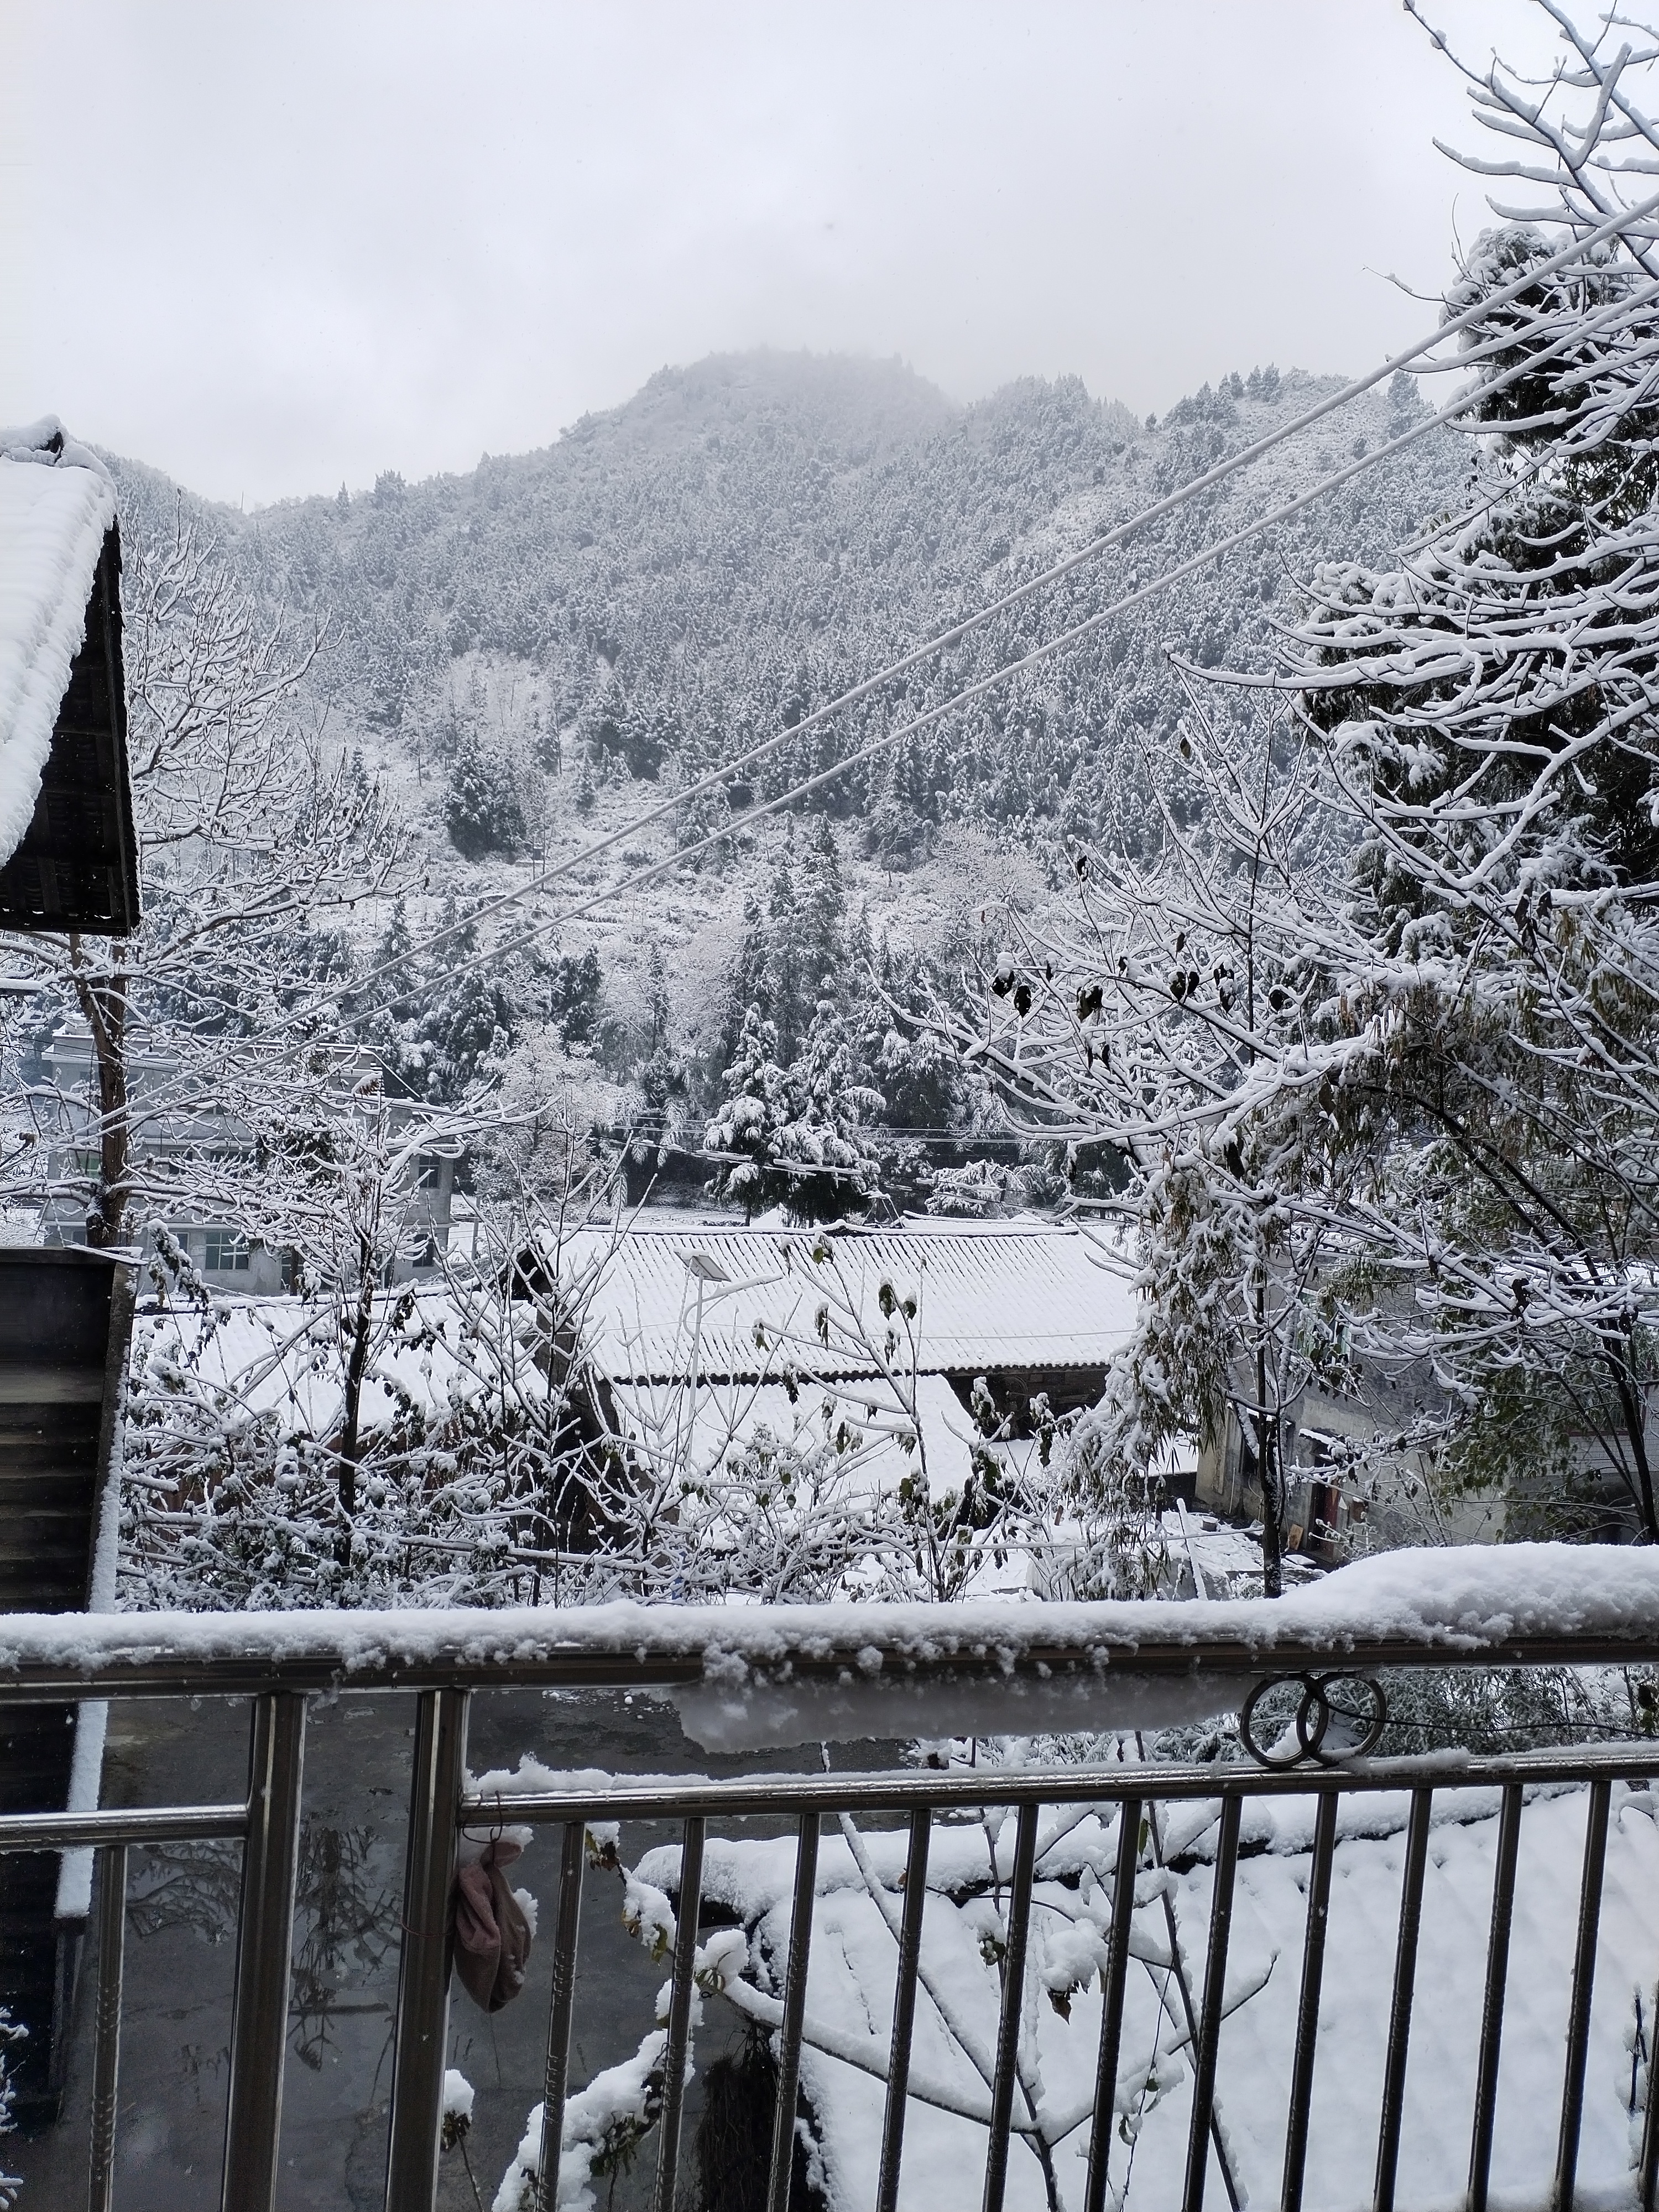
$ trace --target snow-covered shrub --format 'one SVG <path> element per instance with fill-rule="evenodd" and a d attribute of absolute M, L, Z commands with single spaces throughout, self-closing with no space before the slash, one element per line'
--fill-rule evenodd
<path fill-rule="evenodd" d="M 532 1602 L 542 1594 L 540 1558 L 591 1510 L 568 1376 L 544 1340 L 532 1304 L 510 1295 L 505 1252 L 498 1268 L 453 1269 L 441 1285 L 319 1300 L 216 1298 L 172 1272 L 177 1300 L 137 1316 L 129 1376 L 123 1468 L 122 1590 L 127 1604 L 225 1608 Z"/>

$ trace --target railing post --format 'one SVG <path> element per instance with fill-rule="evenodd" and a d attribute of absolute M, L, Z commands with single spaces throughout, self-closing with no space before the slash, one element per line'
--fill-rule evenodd
<path fill-rule="evenodd" d="M 799 1826 L 796 1877 L 778 2065 L 777 2100 L 767 2212 L 788 2212 L 794 2170 L 800 2054 L 816 1892 L 816 1878 L 820 1842 L 818 1814 L 815 1812 L 802 1815 Z"/>
<path fill-rule="evenodd" d="M 418 1696 L 402 1927 L 403 1938 L 394 2039 L 392 2106 L 386 2202 L 387 2212 L 430 2212 L 436 2193 L 447 2033 L 450 1899 L 456 1861 L 458 1808 L 465 1778 L 468 1692 L 448 1688 L 422 1692 Z"/>
<path fill-rule="evenodd" d="M 1638 2212 L 1656 2212 L 1656 2197 L 1659 2196 L 1659 2036 L 1656 2036 L 1656 2023 L 1659 2023 L 1659 1989 L 1655 1989 L 1654 2010 L 1650 2016 L 1644 2122 L 1638 2162 L 1637 2201 Z"/>
<path fill-rule="evenodd" d="M 1567 2051 L 1553 2202 L 1556 2212 L 1573 2212 L 1583 2094 L 1612 1786 L 1610 1779 L 1601 1776 L 1590 1784 L 1567 2044 Z"/>
<path fill-rule="evenodd" d="M 1496 2106 L 1523 1799 L 1522 1785 L 1510 1783 L 1504 1790 L 1497 1850 L 1466 2212 L 1487 2212 L 1491 2159 L 1494 2136 Z"/>
<path fill-rule="evenodd" d="M 118 1844 L 101 1848 L 97 1857 L 99 1959 L 94 2014 L 94 2078 L 89 2129 L 89 2212 L 114 2212 L 113 2173 L 116 2141 L 128 1861 L 127 1846 Z"/>
<path fill-rule="evenodd" d="M 223 2212 L 271 2212 L 275 2203 L 291 1969 L 294 1910 L 299 1851 L 306 1709 L 303 1694 L 278 1691 L 254 1699 L 247 1833 L 244 1846 L 222 2199 Z"/>
<path fill-rule="evenodd" d="M 695 1814 L 684 1822 L 679 1885 L 676 1899 L 676 1929 L 670 2005 L 664 2049 L 664 2079 L 656 2188 L 653 2201 L 654 2212 L 675 2212 L 682 2113 L 692 2011 L 706 1823 Z"/>
<path fill-rule="evenodd" d="M 1225 1987 L 1243 1802 L 1238 1794 L 1228 1794 L 1221 1803 L 1203 1991 L 1193 2063 L 1194 2083 L 1186 2177 L 1182 2197 L 1183 2212 L 1202 2212 L 1212 2136 L 1215 2132 L 1214 2087 Z M 1229 2199 L 1238 2202 L 1229 2176 Z"/>
<path fill-rule="evenodd" d="M 1319 2024 L 1338 1808 L 1337 1790 L 1327 1786 L 1318 1796 L 1308 1891 L 1304 1955 L 1280 2199 L 1281 2212 L 1302 2212 L 1314 2072 Z"/>
<path fill-rule="evenodd" d="M 1097 2060 L 1096 2099 L 1089 2148 L 1089 2163 L 1084 2202 L 1085 2212 L 1105 2212 L 1109 2166 L 1129 1956 L 1128 1949 L 1134 1905 L 1134 1881 L 1138 1868 L 1142 1808 L 1138 1797 L 1121 1801 L 1108 1961 L 1103 1978 L 1103 2017 Z"/>
<path fill-rule="evenodd" d="M 586 1824 L 579 1820 L 566 1825 L 562 1832 L 559 1899 L 552 1969 L 548 2039 L 544 2077 L 543 2126 L 533 2212 L 556 2212 L 568 2073 L 571 2021 L 576 1970 L 582 1880 L 586 1838 Z"/>
<path fill-rule="evenodd" d="M 1420 1785 L 1413 1790 L 1407 1839 L 1374 2191 L 1374 2212 L 1394 2212 L 1417 1958 L 1433 1797 L 1432 1788 Z"/>
<path fill-rule="evenodd" d="M 992 2110 L 981 2212 L 1003 2212 L 1013 2098 L 1018 2077 L 1019 2039 L 1023 2023 L 1026 1955 L 1036 1863 L 1039 1807 L 1031 1802 L 1019 1807 L 1003 1964 L 1004 1983 L 992 2101 Z"/>
<path fill-rule="evenodd" d="M 877 2212 L 896 2212 L 919 1967 L 927 1899 L 927 1872 L 931 1837 L 931 1813 L 925 1804 L 911 1809 L 905 1875 L 905 1893 L 896 1979 L 894 2011 L 877 2200 Z"/>

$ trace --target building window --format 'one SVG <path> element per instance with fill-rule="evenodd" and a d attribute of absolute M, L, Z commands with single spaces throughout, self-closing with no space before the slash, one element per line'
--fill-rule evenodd
<path fill-rule="evenodd" d="M 240 1232 L 223 1229 L 210 1229 L 205 1235 L 204 1267 L 208 1271 L 244 1271 L 250 1267 L 250 1254 L 247 1241 Z"/>

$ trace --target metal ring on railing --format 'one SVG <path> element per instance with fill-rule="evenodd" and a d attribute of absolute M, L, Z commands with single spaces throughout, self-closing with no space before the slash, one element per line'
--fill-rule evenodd
<path fill-rule="evenodd" d="M 1379 1743 L 1387 1721 L 1386 1698 L 1380 1685 L 1370 1676 L 1337 1672 L 1322 1674 L 1306 1673 L 1265 1680 L 1253 1689 L 1240 1714 L 1240 1738 L 1253 1760 L 1268 1771 L 1285 1771 L 1308 1762 L 1331 1768 L 1369 1755 Z M 1294 1711 L 1273 1741 L 1264 1747 L 1254 1732 L 1260 1705 L 1268 1693 L 1298 1687 L 1301 1694 Z M 1340 1727 L 1336 1742 L 1327 1741 L 1333 1718 L 1357 1725 L 1355 1733 Z M 1359 1704 L 1332 1693 L 1338 1685 L 1358 1692 Z"/>

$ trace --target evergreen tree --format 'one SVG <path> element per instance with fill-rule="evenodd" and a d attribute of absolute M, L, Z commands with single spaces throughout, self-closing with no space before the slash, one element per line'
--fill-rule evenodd
<path fill-rule="evenodd" d="M 493 853 L 510 854 L 523 844 L 526 830 L 522 808 L 507 763 L 485 750 L 476 728 L 470 726 L 462 734 L 451 763 L 446 800 L 446 821 L 451 842 L 465 859 L 477 860 Z"/>
<path fill-rule="evenodd" d="M 401 893 L 395 898 L 387 926 L 375 950 L 374 965 L 380 977 L 375 996 L 390 1001 L 386 1012 L 394 1021 L 406 1021 L 413 1016 L 414 1006 L 410 994 L 416 978 L 416 945 L 408 921 L 405 899 Z"/>
<path fill-rule="evenodd" d="M 844 1002 L 848 986 L 848 947 L 846 930 L 846 891 L 836 838 L 827 814 L 817 816 L 801 867 L 799 916 L 802 969 L 805 977 L 831 978 L 838 1002 Z"/>
<path fill-rule="evenodd" d="M 476 929 L 469 918 L 454 936 L 446 936 L 426 979 L 425 1000 L 409 1053 L 411 1073 L 418 1071 L 417 1091 L 434 1103 L 449 1103 L 459 1097 L 477 1079 L 487 1061 L 499 1058 L 511 1045 L 515 1028 L 512 1007 L 503 990 L 480 965 L 470 965 L 478 949 Z M 446 902 L 439 933 L 455 928 L 461 919 L 453 896 Z"/>
<path fill-rule="evenodd" d="M 766 950 L 771 1018 L 776 1030 L 780 1056 L 787 1065 L 799 1053 L 810 1018 L 798 888 L 798 861 L 793 819 L 787 819 L 783 845 L 773 870 L 768 903 L 769 930 Z"/>
<path fill-rule="evenodd" d="M 647 1034 L 646 1055 L 648 1060 L 667 1044 L 671 1016 L 665 966 L 659 940 L 653 934 L 647 942 Z"/>
<path fill-rule="evenodd" d="M 881 1183 L 881 1165 L 866 1124 L 884 1105 L 880 1094 L 858 1081 L 854 1045 L 833 995 L 834 978 L 826 977 L 801 1055 L 787 1073 L 791 1117 L 776 1139 L 777 1158 L 787 1173 L 787 1201 L 792 1212 L 806 1222 L 826 1222 L 865 1211 Z"/>
<path fill-rule="evenodd" d="M 580 956 L 562 955 L 554 969 L 548 987 L 549 1018 L 557 1024 L 567 1047 L 585 1047 L 592 1044 L 599 1022 L 604 975 L 596 949 L 589 945 Z"/>
<path fill-rule="evenodd" d="M 719 1042 L 719 1066 L 723 1071 L 738 1058 L 747 1016 L 751 1007 L 769 1019 L 773 1012 L 772 981 L 769 964 L 768 926 L 758 898 L 752 890 L 744 895 L 743 931 L 727 988 L 726 1009 Z"/>
<path fill-rule="evenodd" d="M 776 1166 L 778 1140 L 792 1115 L 788 1078 L 778 1060 L 776 1030 L 753 1005 L 746 1012 L 736 1054 L 725 1073 L 725 1101 L 706 1127 L 704 1142 L 709 1152 L 736 1157 L 722 1159 L 709 1187 L 714 1195 L 743 1205 L 748 1219 L 759 1209 L 776 1204 L 789 1193 L 789 1180 Z"/>

